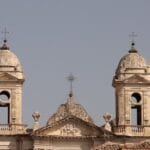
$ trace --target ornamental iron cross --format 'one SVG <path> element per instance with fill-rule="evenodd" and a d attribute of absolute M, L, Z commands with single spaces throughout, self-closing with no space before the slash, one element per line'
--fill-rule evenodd
<path fill-rule="evenodd" d="M 7 34 L 9 34 L 9 33 L 6 28 L 6 26 L 2 32 L 3 35 L 4 33 L 4 40 L 8 39 L 7 38 Z"/>
<path fill-rule="evenodd" d="M 134 33 L 136 32 L 131 32 L 133 33 L 129 34 L 129 36 L 131 39 L 131 43 L 135 43 L 135 37 L 139 36 L 136 34 Z"/>
<path fill-rule="evenodd" d="M 70 94 L 73 94 L 73 84 L 72 86 L 73 81 L 77 78 L 76 77 L 75 78 L 71 72 L 70 74 L 67 78 L 67 79 L 70 83 Z"/>

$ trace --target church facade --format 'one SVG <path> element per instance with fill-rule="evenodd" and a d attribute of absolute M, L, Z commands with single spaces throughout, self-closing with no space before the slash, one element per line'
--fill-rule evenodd
<path fill-rule="evenodd" d="M 11 51 L 7 45 L 7 40 L 5 39 L 0 51 L 0 109 L 6 109 L 7 123 L 0 123 L 0 149 L 3 150 L 138 150 L 146 150 L 150 149 L 150 65 L 148 65 L 145 59 L 134 47 L 134 42 L 132 43 L 131 48 L 126 55 L 121 58 L 115 73 L 112 84 L 115 90 L 116 112 L 116 116 L 114 120 L 111 119 L 111 115 L 107 113 L 103 116 L 105 120 L 105 124 L 102 126 L 97 126 L 83 107 L 75 102 L 72 91 L 69 94 L 66 103 L 59 106 L 57 110 L 48 120 L 45 126 L 39 128 L 39 119 L 40 115 L 37 111 L 33 113 L 34 124 L 33 129 L 29 129 L 22 121 L 22 87 L 25 80 L 24 74 L 19 60 L 15 54 Z M 70 77 L 70 81 L 74 79 Z"/>

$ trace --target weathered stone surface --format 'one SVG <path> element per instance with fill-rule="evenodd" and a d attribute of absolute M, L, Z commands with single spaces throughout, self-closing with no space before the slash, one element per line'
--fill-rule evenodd
<path fill-rule="evenodd" d="M 67 100 L 67 103 L 63 104 L 61 104 L 56 113 L 53 114 L 49 119 L 47 123 L 47 125 L 51 125 L 51 124 L 56 122 L 57 121 L 61 120 L 70 115 L 76 116 L 77 117 L 87 122 L 93 123 L 93 122 L 92 118 L 91 118 L 83 107 L 84 106 L 79 105 L 81 104 L 76 104 L 73 99 L 74 98 L 69 96 Z"/>

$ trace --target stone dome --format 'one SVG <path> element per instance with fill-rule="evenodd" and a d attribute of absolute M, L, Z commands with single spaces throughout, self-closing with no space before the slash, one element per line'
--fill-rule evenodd
<path fill-rule="evenodd" d="M 0 71 L 15 71 L 22 72 L 22 68 L 19 60 L 16 55 L 12 52 L 10 51 L 8 47 L 5 46 L 7 45 L 3 45 L 0 49 Z"/>
<path fill-rule="evenodd" d="M 84 121 L 88 122 L 93 123 L 93 122 L 92 118 L 91 118 L 83 107 L 82 105 L 74 103 L 73 99 L 71 98 L 73 97 L 69 97 L 67 101 L 67 103 L 63 104 L 60 105 L 56 113 L 53 114 L 49 119 L 47 123 L 47 125 L 50 125 L 67 117 L 68 116 L 74 116 L 78 118 L 83 120 Z"/>
<path fill-rule="evenodd" d="M 118 65 L 116 72 L 116 74 L 121 73 L 127 72 L 125 71 L 128 69 L 143 69 L 147 66 L 145 58 L 140 54 L 138 52 L 136 49 L 132 48 L 130 51 L 129 49 L 129 53 L 121 58 L 121 59 Z"/>

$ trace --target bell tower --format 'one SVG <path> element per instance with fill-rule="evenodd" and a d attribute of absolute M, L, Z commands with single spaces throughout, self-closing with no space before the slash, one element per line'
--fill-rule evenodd
<path fill-rule="evenodd" d="M 139 52 L 134 48 L 135 44 L 136 43 L 132 42 L 131 47 L 127 55 L 123 56 L 120 61 L 116 70 L 115 77 L 114 75 L 113 82 L 113 87 L 115 88 L 116 104 L 116 126 L 114 127 L 114 131 L 118 134 L 123 134 L 133 136 L 150 136 L 150 67 L 146 62 L 146 61 L 143 56 L 139 54 Z"/>
<path fill-rule="evenodd" d="M 6 108 L 5 114 L 0 114 L 1 115 L 5 116 L 5 122 L 2 121 L 4 120 L 0 120 L 0 134 L 4 134 L 3 133 L 1 129 L 1 125 L 2 127 L 7 129 L 6 130 L 5 134 L 18 133 L 23 131 L 24 129 L 22 122 L 22 88 L 24 80 L 25 80 L 21 65 L 18 58 L 17 57 L 14 53 L 10 51 L 9 47 L 7 45 L 7 41 L 5 37 L 2 47 L 0 47 L 0 109 Z M 4 125 L 4 123 L 5 124 L 5 128 Z M 8 132 L 7 130 L 8 128 Z"/>

